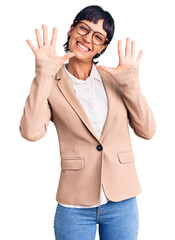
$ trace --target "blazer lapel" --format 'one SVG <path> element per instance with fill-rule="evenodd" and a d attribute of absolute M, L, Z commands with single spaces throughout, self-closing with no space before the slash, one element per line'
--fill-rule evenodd
<path fill-rule="evenodd" d="M 113 81 L 107 73 L 96 66 L 97 69 L 102 79 L 103 84 L 107 95 L 108 103 L 108 112 L 106 121 L 101 135 L 100 140 L 97 136 L 84 109 L 74 91 L 71 85 L 63 65 L 57 73 L 56 76 L 57 81 L 57 85 L 59 89 L 65 98 L 75 111 L 81 119 L 82 121 L 88 129 L 98 141 L 102 142 L 103 139 L 109 127 L 115 112 L 116 107 L 115 100 L 115 94 Z"/>
<path fill-rule="evenodd" d="M 113 80 L 110 75 L 103 70 L 96 66 L 98 71 L 100 75 L 106 92 L 108 104 L 108 111 L 107 116 L 102 132 L 101 136 L 99 140 L 102 142 L 105 135 L 106 134 L 111 122 L 112 122 L 116 109 L 116 96 L 115 91 L 114 84 Z"/>

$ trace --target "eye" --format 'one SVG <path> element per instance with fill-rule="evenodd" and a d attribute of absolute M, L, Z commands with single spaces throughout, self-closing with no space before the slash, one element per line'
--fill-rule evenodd
<path fill-rule="evenodd" d="M 88 31 L 88 29 L 82 26 L 80 26 L 81 29 L 87 31 Z"/>
<path fill-rule="evenodd" d="M 101 36 L 97 35 L 94 36 L 99 40 L 102 41 L 102 40 Z"/>

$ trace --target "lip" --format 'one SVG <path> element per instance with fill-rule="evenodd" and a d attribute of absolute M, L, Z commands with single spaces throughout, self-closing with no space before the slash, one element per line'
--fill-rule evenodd
<path fill-rule="evenodd" d="M 91 50 L 89 47 L 80 41 L 77 40 L 76 43 L 76 47 L 82 51 L 82 52 L 86 52 L 87 53 L 87 51 L 86 51 L 79 47 L 77 43 L 79 42 L 79 43 L 88 49 L 90 50 L 88 52 L 90 52 Z"/>

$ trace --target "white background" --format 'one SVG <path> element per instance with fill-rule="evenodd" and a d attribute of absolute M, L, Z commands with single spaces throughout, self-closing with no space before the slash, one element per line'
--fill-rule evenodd
<path fill-rule="evenodd" d="M 130 128 L 133 149 L 136 157 L 136 166 L 143 192 L 137 197 L 140 219 L 139 240 L 155 240 L 175 239 L 174 223 L 175 205 L 174 185 L 175 181 L 175 156 L 174 151 L 175 117 L 174 110 L 175 96 L 174 89 L 175 73 L 174 69 L 175 59 L 174 10 L 173 1 L 130 0 L 114 1 L 110 0 L 92 1 L 75 0 L 71 1 L 40 1 L 15 1 L 1 2 L 0 26 L 1 35 L 0 40 L 1 75 L 0 102 L 1 115 L 0 132 L 1 140 L 0 165 L 0 239 L 37 240 L 50 240 L 54 239 L 53 221 L 57 203 L 55 199 L 60 170 L 60 161 L 58 139 L 54 124 L 50 122 L 47 135 L 43 138 L 36 142 L 27 141 L 20 136 L 19 129 L 19 124 L 25 101 L 28 95 L 31 83 L 35 75 L 35 69 L 34 54 L 26 42 L 29 38 L 37 48 L 35 28 L 39 28 L 42 37 L 42 24 L 46 24 L 49 32 L 50 41 L 53 27 L 57 27 L 58 32 L 57 49 L 57 54 L 61 56 L 65 54 L 62 45 L 66 42 L 68 30 L 76 14 L 83 8 L 89 5 L 95 4 L 110 12 L 115 21 L 116 30 L 112 42 L 106 51 L 99 59 L 99 65 L 116 67 L 118 63 L 117 42 L 121 38 L 124 47 L 127 36 L 136 41 L 136 54 L 142 49 L 143 55 L 140 65 L 140 79 L 142 90 L 155 116 L 157 127 L 156 135 L 150 140 L 144 140 L 135 135 Z M 95 240 L 99 239 L 98 227 Z"/>

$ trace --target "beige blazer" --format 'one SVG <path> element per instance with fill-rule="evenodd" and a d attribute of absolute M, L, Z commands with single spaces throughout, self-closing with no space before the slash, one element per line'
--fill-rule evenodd
<path fill-rule="evenodd" d="M 142 192 L 135 165 L 135 158 L 132 147 L 129 130 L 129 124 L 137 136 L 146 139 L 151 139 L 155 133 L 156 125 L 153 114 L 142 92 L 138 76 L 139 69 L 129 70 L 116 74 L 112 77 L 102 69 L 95 65 L 102 79 L 108 99 L 108 115 L 100 139 L 98 139 L 86 114 L 69 81 L 63 65 L 59 66 L 53 62 L 42 59 L 35 59 L 36 69 L 36 75 L 31 85 L 30 92 L 26 100 L 19 128 L 22 137 L 30 141 L 36 141 L 45 136 L 48 128 L 49 120 L 53 122 L 57 130 L 60 152 L 60 163 L 61 171 L 56 195 L 56 199 L 59 203 L 66 204 L 93 205 L 100 201 L 101 187 L 102 184 L 108 200 L 115 201 L 120 201 L 137 195 Z"/>

